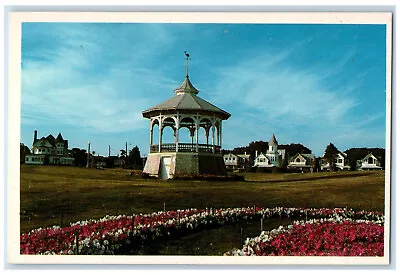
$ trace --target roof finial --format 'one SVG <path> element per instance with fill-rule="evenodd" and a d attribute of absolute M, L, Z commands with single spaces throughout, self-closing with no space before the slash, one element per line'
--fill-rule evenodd
<path fill-rule="evenodd" d="M 188 61 L 190 60 L 189 56 L 190 58 L 189 52 L 188 54 L 185 50 L 184 52 L 186 56 L 186 75 L 188 78 Z"/>

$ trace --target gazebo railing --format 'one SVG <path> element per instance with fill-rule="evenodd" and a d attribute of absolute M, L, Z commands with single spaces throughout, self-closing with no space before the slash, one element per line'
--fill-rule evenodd
<path fill-rule="evenodd" d="M 202 152 L 213 153 L 213 147 L 215 147 L 215 153 L 220 153 L 221 149 L 221 147 L 216 145 L 202 144 L 198 144 L 198 152 Z M 178 143 L 178 152 L 196 152 L 196 144 L 188 143 Z M 176 144 L 172 143 L 168 143 L 170 144 L 161 144 L 161 152 L 175 152 L 176 150 Z M 151 145 L 150 148 L 150 153 L 154 153 L 159 152 L 159 145 L 157 144 L 155 145 Z"/>

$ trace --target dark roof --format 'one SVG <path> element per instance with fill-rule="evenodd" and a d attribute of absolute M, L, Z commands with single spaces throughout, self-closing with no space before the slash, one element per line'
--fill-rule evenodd
<path fill-rule="evenodd" d="M 50 134 L 50 136 L 49 134 L 46 138 L 52 146 L 55 146 L 55 140 L 54 136 Z"/>
<path fill-rule="evenodd" d="M 295 159 L 299 156 L 302 156 L 304 159 L 309 160 L 314 160 L 315 158 L 316 157 L 312 154 L 296 153 L 298 154 L 295 154 L 292 158 L 291 156 L 290 160 L 294 160 Z"/>
<path fill-rule="evenodd" d="M 39 139 L 34 143 L 35 146 L 42 147 L 51 147 L 53 146 L 49 140 L 47 139 L 49 138 L 43 137 Z M 46 141 L 51 144 L 49 145 L 51 146 L 47 146 Z"/>
<path fill-rule="evenodd" d="M 315 159 L 315 156 L 312 154 L 307 154 L 301 153 L 302 156 L 309 159 Z"/>
<path fill-rule="evenodd" d="M 63 142 L 64 140 L 62 137 L 61 133 L 59 133 L 56 139 L 57 142 Z"/>
<path fill-rule="evenodd" d="M 220 115 L 223 119 L 227 119 L 231 116 L 229 113 L 221 109 L 201 98 L 197 96 L 198 91 L 190 82 L 188 76 L 186 76 L 184 81 L 180 87 L 174 90 L 176 96 L 169 99 L 142 112 L 143 117 L 149 118 L 153 115 L 161 111 L 180 111 L 199 112 L 203 112 L 212 113 Z"/>
<path fill-rule="evenodd" d="M 33 142 L 34 145 L 37 141 L 40 141 L 39 146 L 41 146 L 42 145 L 44 141 L 48 141 L 51 145 L 53 147 L 57 146 L 56 145 L 56 143 L 63 143 L 65 148 L 68 148 L 68 140 L 64 140 L 60 132 L 57 137 L 58 138 L 53 138 L 55 137 L 51 134 L 46 137 L 43 137 Z"/>

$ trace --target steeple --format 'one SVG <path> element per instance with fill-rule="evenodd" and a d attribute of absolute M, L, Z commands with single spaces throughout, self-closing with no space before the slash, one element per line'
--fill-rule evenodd
<path fill-rule="evenodd" d="M 274 144 L 278 145 L 276 144 L 278 144 L 274 134 L 273 134 L 269 142 L 269 145 Z"/>

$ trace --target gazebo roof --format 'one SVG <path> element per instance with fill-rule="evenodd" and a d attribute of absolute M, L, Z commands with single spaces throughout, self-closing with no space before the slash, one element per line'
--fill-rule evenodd
<path fill-rule="evenodd" d="M 149 118 L 156 114 L 165 112 L 169 111 L 178 112 L 187 112 L 191 113 L 195 112 L 206 113 L 212 113 L 218 115 L 223 119 L 227 119 L 231 116 L 229 113 L 221 109 L 201 98 L 197 96 L 199 91 L 192 85 L 187 74 L 181 86 L 174 90 L 176 95 L 173 97 L 142 112 L 143 117 Z"/>
<path fill-rule="evenodd" d="M 192 85 L 189 79 L 189 77 L 187 74 L 181 86 L 176 89 L 175 90 L 175 94 L 188 93 L 198 94 L 199 91 Z"/>

